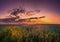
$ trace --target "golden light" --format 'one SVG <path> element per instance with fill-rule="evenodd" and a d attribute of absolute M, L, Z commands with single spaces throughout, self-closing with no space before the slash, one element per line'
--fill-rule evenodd
<path fill-rule="evenodd" d="M 46 23 L 51 24 L 52 22 L 52 20 L 48 18 L 45 18 L 41 19 L 41 21 Z"/>
<path fill-rule="evenodd" d="M 51 20 L 48 18 L 44 18 L 40 19 L 34 19 L 36 20 L 32 19 L 31 21 L 27 22 L 22 22 L 25 24 L 52 24 L 52 20 Z"/>

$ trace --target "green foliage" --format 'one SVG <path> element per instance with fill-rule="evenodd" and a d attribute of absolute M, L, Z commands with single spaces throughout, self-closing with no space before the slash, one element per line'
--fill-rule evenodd
<path fill-rule="evenodd" d="M 24 28 L 16 26 L 8 26 L 0 30 L 0 42 L 60 42 L 60 34 L 58 33 L 52 32 L 47 30 L 45 31 L 35 30 L 37 29 L 33 27 L 29 28 Z"/>

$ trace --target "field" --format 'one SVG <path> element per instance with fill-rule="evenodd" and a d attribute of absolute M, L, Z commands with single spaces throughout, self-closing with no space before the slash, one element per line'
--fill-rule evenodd
<path fill-rule="evenodd" d="M 60 25 L 58 24 L 43 24 L 39 25 L 0 25 L 0 42 L 60 42 Z"/>

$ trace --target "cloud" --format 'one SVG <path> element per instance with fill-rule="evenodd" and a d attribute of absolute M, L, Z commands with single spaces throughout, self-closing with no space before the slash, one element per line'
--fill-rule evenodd
<path fill-rule="evenodd" d="M 19 12 L 20 13 L 25 13 L 25 9 L 21 8 L 15 8 L 17 9 L 12 9 L 11 15 L 17 16 Z"/>

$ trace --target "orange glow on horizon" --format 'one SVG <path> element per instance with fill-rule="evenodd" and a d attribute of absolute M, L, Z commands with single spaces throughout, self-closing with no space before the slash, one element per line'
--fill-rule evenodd
<path fill-rule="evenodd" d="M 23 19 L 26 18 L 35 17 L 39 17 L 40 15 L 40 17 L 44 15 L 45 16 L 47 17 L 45 18 L 34 20 L 33 18 L 31 22 L 24 22 L 22 23 L 29 24 L 60 24 L 60 20 L 59 16 L 56 15 L 56 13 L 46 12 L 48 13 L 44 12 L 46 13 L 43 12 L 39 14 L 38 13 L 31 16 L 32 15 L 28 16 L 26 15 L 28 14 L 26 14 L 20 17 Z M 5 14 L 5 15 L 0 16 L 0 19 L 5 18 L 8 18 L 6 17 L 10 15 Z M 1 17 L 2 17 L 3 18 L 1 18 Z"/>
<path fill-rule="evenodd" d="M 59 22 L 54 21 L 47 18 L 42 19 L 41 20 L 39 19 L 34 21 L 28 22 L 23 22 L 23 24 L 59 24 Z"/>

